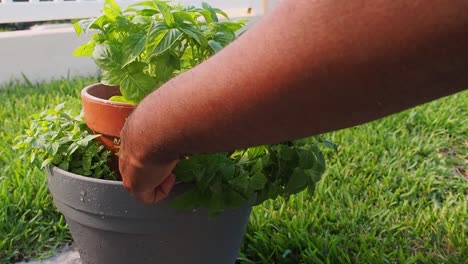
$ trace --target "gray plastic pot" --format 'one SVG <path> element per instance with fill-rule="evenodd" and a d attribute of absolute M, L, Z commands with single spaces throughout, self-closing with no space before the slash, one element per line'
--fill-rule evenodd
<path fill-rule="evenodd" d="M 215 217 L 210 217 L 205 210 L 180 210 L 169 207 L 168 202 L 177 194 L 184 191 L 187 187 L 180 184 L 175 186 L 172 195 L 157 205 L 150 206 L 141 204 L 124 189 L 121 182 L 95 179 L 70 173 L 50 165 L 46 170 L 48 177 L 48 185 L 57 208 L 62 212 L 69 226 L 73 238 L 79 250 L 82 262 L 88 264 L 153 263 L 176 264 L 196 263 L 211 264 L 233 264 L 236 260 L 251 210 L 250 206 L 227 211 Z"/>

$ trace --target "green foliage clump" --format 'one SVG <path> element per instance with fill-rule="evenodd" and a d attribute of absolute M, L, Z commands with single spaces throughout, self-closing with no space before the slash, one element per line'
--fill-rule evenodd
<path fill-rule="evenodd" d="M 115 179 L 115 175 L 110 169 L 108 165 L 108 161 L 112 154 L 104 148 L 101 144 L 94 140 L 101 135 L 95 135 L 87 128 L 85 123 L 81 114 L 74 114 L 70 111 L 64 111 L 65 105 L 62 103 L 51 109 L 46 110 L 38 114 L 32 115 L 30 125 L 23 135 L 18 136 L 15 140 L 15 144 L 14 148 L 22 153 L 22 158 L 26 158 L 43 168 L 48 165 L 52 164 L 64 170 L 84 176 L 91 176 L 96 178 Z"/>
<path fill-rule="evenodd" d="M 212 211 L 219 211 L 226 208 L 238 207 L 249 203 L 257 205 L 269 199 L 274 199 L 279 196 L 287 197 L 308 188 L 311 193 L 324 172 L 326 167 L 324 156 L 318 146 L 320 145 L 337 148 L 332 142 L 325 140 L 320 137 L 288 142 L 281 144 L 253 147 L 247 149 L 234 151 L 233 153 L 220 153 L 195 156 L 180 162 L 175 171 L 178 180 L 183 182 L 194 183 L 194 188 L 174 200 L 173 205 L 184 208 L 201 207 L 208 208 Z"/>
<path fill-rule="evenodd" d="M 254 147 L 229 153 L 218 153 L 193 156 L 189 159 L 181 161 L 175 171 L 178 181 L 190 184 L 194 187 L 182 194 L 173 201 L 172 205 L 179 208 L 205 208 L 214 213 L 221 211 L 227 208 L 234 208 L 249 204 L 259 204 L 266 200 L 275 198 L 279 196 L 288 197 L 307 188 L 313 192 L 316 183 L 324 172 L 326 166 L 324 157 L 318 146 L 321 145 L 336 148 L 330 141 L 324 140 L 320 137 L 288 142 L 281 144 Z M 15 148 L 22 152 L 23 157 L 43 168 L 48 165 L 52 164 L 64 170 L 81 175 L 97 178 L 116 180 L 115 175 L 108 166 L 108 162 L 112 154 L 108 151 L 96 140 L 100 135 L 94 135 L 87 127 L 81 115 L 64 111 L 65 105 L 60 104 L 56 107 L 31 116 L 30 124 L 24 135 L 17 137 Z"/>
<path fill-rule="evenodd" d="M 205 3 L 200 7 L 184 7 L 180 5 L 171 5 L 164 1 L 154 0 L 135 3 L 123 11 L 113 0 L 106 0 L 102 15 L 96 18 L 81 20 L 73 25 L 78 35 L 93 30 L 92 39 L 75 50 L 74 56 L 91 56 L 102 71 L 102 83 L 112 86 L 119 86 L 122 96 L 115 96 L 110 100 L 121 101 L 136 104 L 156 88 L 178 74 L 189 69 L 202 62 L 220 50 L 234 40 L 236 36 L 236 32 L 244 26 L 246 20 L 234 21 L 219 21 L 218 16 L 228 17 L 226 13 Z"/>

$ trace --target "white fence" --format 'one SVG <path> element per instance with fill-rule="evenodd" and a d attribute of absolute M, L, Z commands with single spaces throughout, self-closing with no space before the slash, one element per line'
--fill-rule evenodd
<path fill-rule="evenodd" d="M 0 23 L 11 23 L 35 21 L 61 20 L 66 19 L 72 19 L 92 17 L 98 15 L 104 3 L 104 0 L 14 0 L 0 0 Z M 247 10 L 252 10 L 259 14 L 263 12 L 267 7 L 268 1 L 266 0 L 215 0 L 207 1 L 235 16 L 247 14 Z M 191 0 L 177 0 L 184 5 L 198 5 L 203 1 Z M 120 6 L 125 7 L 135 2 L 135 0 L 118 0 L 116 1 Z"/>
<path fill-rule="evenodd" d="M 87 35 L 78 39 L 71 25 L 49 25 L 35 28 L 31 30 L 7 32 L 0 32 L 0 84 L 15 80 L 23 80 L 23 75 L 32 81 L 45 81 L 66 76 L 93 75 L 97 74 L 97 68 L 90 58 L 76 57 L 72 56 L 74 49 L 87 40 Z M 37 21 L 64 20 L 92 17 L 99 15 L 105 0 L 52 0 L 46 1 L 42 0 L 0 0 L 0 23 L 13 23 Z M 269 0 L 203 0 L 214 6 L 223 9 L 233 18 L 248 17 L 253 23 L 277 1 Z M 193 0 L 175 0 L 184 5 L 198 5 L 203 1 Z M 124 7 L 140 0 L 115 0 L 120 6 Z"/>

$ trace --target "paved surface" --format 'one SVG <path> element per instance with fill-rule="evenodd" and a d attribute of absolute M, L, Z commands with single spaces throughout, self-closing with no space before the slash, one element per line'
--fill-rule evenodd
<path fill-rule="evenodd" d="M 46 259 L 41 261 L 37 261 L 21 262 L 17 264 L 82 264 L 82 263 L 79 257 L 79 254 L 76 249 L 72 246 L 65 246 L 65 247 L 58 251 L 56 255 L 48 259 Z"/>

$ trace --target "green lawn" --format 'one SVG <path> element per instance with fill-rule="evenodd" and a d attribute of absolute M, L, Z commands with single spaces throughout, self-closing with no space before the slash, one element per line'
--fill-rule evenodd
<path fill-rule="evenodd" d="M 464 92 L 366 125 L 331 133 L 327 136 L 340 146 L 338 154 L 328 153 L 328 169 L 313 195 L 305 192 L 295 196 L 286 201 L 279 199 L 254 208 L 241 253 L 241 263 L 467 263 L 468 255 L 468 92 Z M 55 210 L 48 192 L 44 173 L 30 166 L 27 161 L 19 160 L 19 154 L 11 149 L 11 141 L 26 125 L 30 114 L 67 100 L 78 100 L 79 88 L 96 81 L 92 79 L 59 80 L 48 84 L 29 85 L 10 84 L 11 89 L 0 89 L 0 264 L 15 260 L 47 257 L 58 247 L 72 240 L 62 216 Z"/>

